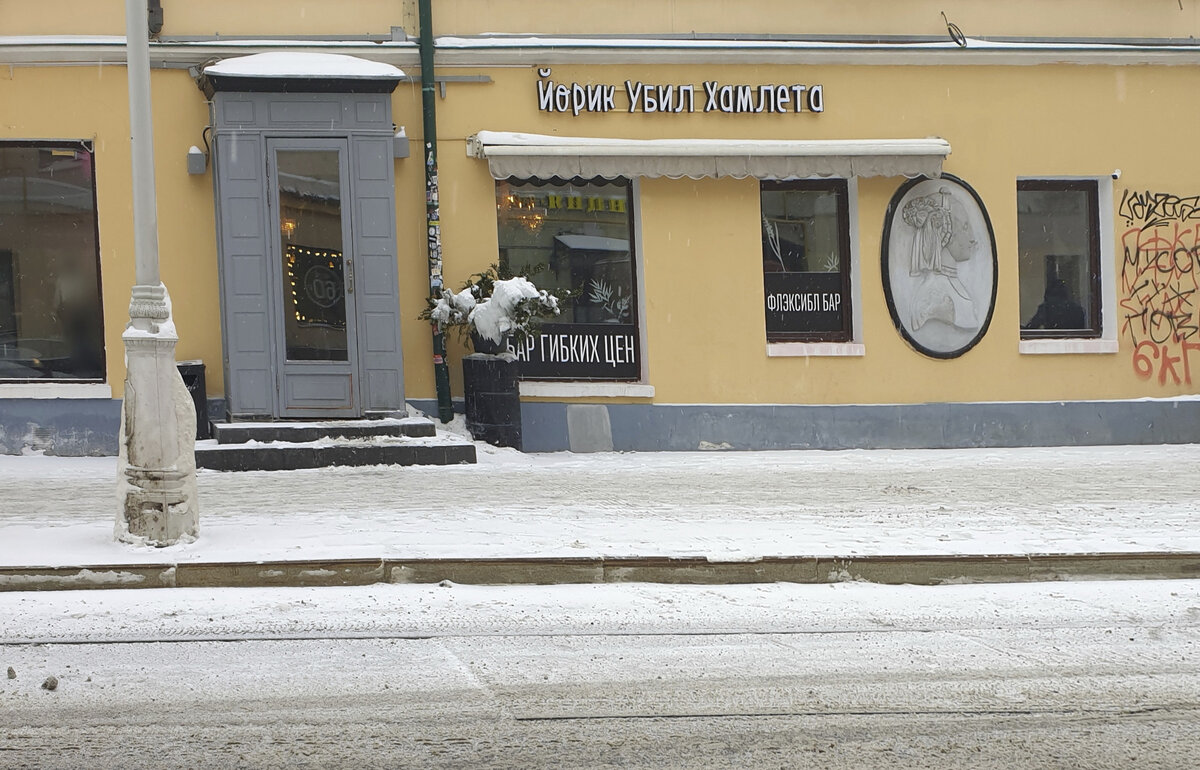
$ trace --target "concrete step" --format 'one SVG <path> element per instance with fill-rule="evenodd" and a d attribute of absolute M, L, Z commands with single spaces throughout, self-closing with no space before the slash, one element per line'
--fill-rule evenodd
<path fill-rule="evenodd" d="M 418 418 L 285 422 L 256 422 L 212 423 L 213 438 L 220 444 L 243 444 L 251 441 L 304 443 L 329 438 L 363 438 L 383 436 L 432 437 L 436 435 L 436 427 L 432 421 Z"/>
<path fill-rule="evenodd" d="M 329 442 L 249 444 L 219 444 L 214 441 L 200 441 L 196 443 L 195 457 L 198 468 L 223 471 L 273 470 L 290 470 L 336 466 L 393 465 L 433 465 L 472 464 L 476 462 L 476 448 L 472 443 L 441 440 L 434 442 L 407 441 L 403 443 L 360 439 Z"/>
<path fill-rule="evenodd" d="M 212 423 L 214 440 L 197 441 L 195 455 L 198 468 L 223 471 L 274 470 L 291 470 L 334 466 L 395 465 L 444 465 L 476 462 L 475 446 L 468 441 L 445 436 L 439 437 L 433 421 L 417 418 L 296 422 Z"/>

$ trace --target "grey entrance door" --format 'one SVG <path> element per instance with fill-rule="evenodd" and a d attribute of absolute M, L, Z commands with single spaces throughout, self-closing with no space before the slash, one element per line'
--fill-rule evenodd
<path fill-rule="evenodd" d="M 268 195 L 273 246 L 270 256 L 272 279 L 278 408 L 279 417 L 353 417 L 362 414 L 362 405 L 355 286 L 355 259 L 347 140 L 338 138 L 267 139 L 268 171 Z"/>
<path fill-rule="evenodd" d="M 394 413 L 404 407 L 393 146 L 390 94 L 375 92 L 281 93 L 224 91 L 213 93 L 215 122 L 213 158 L 220 263 L 222 334 L 227 415 L 232 420 L 350 417 Z"/>

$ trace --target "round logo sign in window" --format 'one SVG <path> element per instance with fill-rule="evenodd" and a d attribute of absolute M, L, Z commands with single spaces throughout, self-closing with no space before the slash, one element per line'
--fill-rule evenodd
<path fill-rule="evenodd" d="M 303 281 L 304 290 L 308 300 L 319 307 L 326 309 L 333 307 L 343 298 L 343 284 L 341 274 L 325 265 L 319 264 L 310 267 L 305 273 Z"/>

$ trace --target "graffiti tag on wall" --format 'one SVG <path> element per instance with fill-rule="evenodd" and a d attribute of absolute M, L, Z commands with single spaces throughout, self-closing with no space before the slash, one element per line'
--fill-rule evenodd
<path fill-rule="evenodd" d="M 1187 197 L 1166 193 L 1125 190 L 1117 212 L 1125 224 L 1121 236 L 1122 258 L 1120 280 L 1119 329 L 1134 345 L 1132 362 L 1135 373 L 1144 379 L 1156 378 L 1160 385 L 1191 383 L 1190 354 L 1200 350 L 1200 310 L 1197 306 L 1197 260 L 1200 255 L 1200 196 Z"/>

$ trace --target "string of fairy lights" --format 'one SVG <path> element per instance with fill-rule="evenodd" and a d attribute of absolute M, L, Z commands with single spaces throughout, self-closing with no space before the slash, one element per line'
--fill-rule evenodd
<path fill-rule="evenodd" d="M 313 296 L 312 287 L 303 286 L 303 278 L 309 274 L 315 266 L 329 269 L 331 277 L 340 277 L 342 270 L 342 260 L 343 256 L 341 251 L 314 248 L 295 244 L 287 244 L 285 251 L 285 266 L 293 303 L 295 319 L 302 324 L 344 327 L 345 323 L 344 317 L 316 316 L 304 311 L 309 309 L 306 300 L 320 309 L 327 309 L 335 304 L 341 293 L 340 282 L 331 285 L 327 291 L 328 296 L 318 297 Z M 336 286 L 336 297 L 333 291 Z"/>

